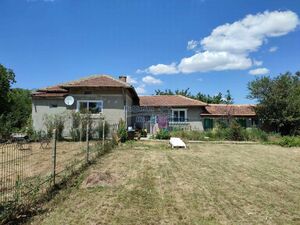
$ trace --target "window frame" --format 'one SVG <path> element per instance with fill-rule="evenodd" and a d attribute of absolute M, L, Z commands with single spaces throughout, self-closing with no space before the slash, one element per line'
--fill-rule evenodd
<path fill-rule="evenodd" d="M 186 123 L 188 119 L 187 110 L 187 108 L 173 108 L 172 111 L 172 122 L 177 123 Z M 180 115 L 180 111 L 184 111 L 185 116 L 184 117 L 184 121 L 180 121 Z M 174 120 L 175 116 L 174 118 L 174 113 L 175 111 L 178 112 L 178 117 L 179 115 L 178 119 L 179 121 L 176 121 Z"/>
<path fill-rule="evenodd" d="M 103 113 L 103 107 L 104 109 L 103 100 L 77 100 L 76 112 L 80 112 L 80 103 L 87 103 L 87 109 L 89 113 L 89 103 L 101 103 L 102 107 L 101 106 L 101 111 L 98 113 L 90 113 L 93 115 L 98 115 Z"/>

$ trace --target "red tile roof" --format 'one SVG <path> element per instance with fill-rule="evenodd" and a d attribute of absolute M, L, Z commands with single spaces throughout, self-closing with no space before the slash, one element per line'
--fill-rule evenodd
<path fill-rule="evenodd" d="M 52 86 L 41 89 L 38 89 L 38 92 L 67 92 L 69 91 L 65 89 L 61 87 L 60 88 L 57 84 L 56 86 Z"/>
<path fill-rule="evenodd" d="M 140 96 L 140 106 L 145 106 L 158 107 L 162 106 L 163 107 L 167 106 L 168 107 L 174 107 L 193 106 L 203 106 L 207 105 L 207 104 L 203 102 L 179 95 L 158 95 L 154 96 Z"/>
<path fill-rule="evenodd" d="M 130 88 L 131 86 L 130 84 L 114 78 L 110 76 L 106 75 L 94 75 L 96 76 L 92 76 L 69 82 L 59 85 L 60 86 L 64 88 L 77 87 L 121 87 Z"/>
<path fill-rule="evenodd" d="M 254 109 L 254 105 L 236 105 L 228 104 L 230 105 L 224 104 L 210 104 L 205 107 L 205 110 L 202 114 L 201 112 L 201 116 L 249 116 L 251 117 L 256 116 L 255 110 Z"/>
<path fill-rule="evenodd" d="M 34 97 L 47 98 L 62 98 L 68 95 L 66 94 L 68 93 L 57 93 L 49 92 L 51 93 L 47 92 L 36 92 L 32 93 L 33 98 Z"/>
<path fill-rule="evenodd" d="M 127 88 L 133 94 L 134 98 L 138 100 L 138 97 L 134 89 L 130 84 L 114 78 L 110 76 L 106 75 L 93 75 L 95 76 L 91 76 L 77 80 L 64 83 L 40 89 L 39 88 L 36 92 L 31 95 L 34 97 L 60 97 L 64 96 L 68 93 L 70 88 L 95 88 L 100 87 L 121 88 Z"/>

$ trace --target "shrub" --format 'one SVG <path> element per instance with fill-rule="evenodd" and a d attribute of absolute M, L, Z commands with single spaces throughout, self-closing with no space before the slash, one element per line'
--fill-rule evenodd
<path fill-rule="evenodd" d="M 260 141 L 267 142 L 269 138 L 268 139 L 268 134 L 264 131 L 260 129 L 256 128 L 247 128 L 246 131 L 247 132 L 248 140 L 255 141 Z"/>
<path fill-rule="evenodd" d="M 178 130 L 174 130 L 171 132 L 171 136 L 178 137 L 183 139 L 192 140 L 198 140 L 202 141 L 207 140 L 222 140 L 243 141 L 247 140 L 254 141 L 259 141 L 266 142 L 271 140 L 273 136 L 277 138 L 274 142 L 278 141 L 281 137 L 276 134 L 269 134 L 257 128 L 248 128 L 246 129 L 242 127 L 235 121 L 233 121 L 228 128 L 225 128 L 221 126 L 218 126 L 212 130 L 204 131 L 190 131 Z"/>
<path fill-rule="evenodd" d="M 97 134 L 99 140 L 100 138 L 102 141 L 103 137 L 103 120 L 100 120 L 97 125 L 96 129 L 95 130 Z M 109 132 L 109 125 L 106 121 L 104 127 L 104 138 L 106 138 Z"/>
<path fill-rule="evenodd" d="M 79 141 L 80 139 L 80 126 L 81 120 L 80 113 L 78 112 L 72 112 L 71 115 L 72 124 L 70 130 L 70 135 L 73 141 Z"/>
<path fill-rule="evenodd" d="M 300 137 L 298 136 L 285 136 L 281 138 L 278 143 L 280 146 L 287 147 L 300 147 Z"/>
<path fill-rule="evenodd" d="M 86 140 L 87 136 L 87 125 L 89 128 L 88 136 L 90 140 L 91 138 L 92 140 L 93 128 L 92 126 L 93 122 L 91 118 L 91 114 L 89 112 L 85 112 L 87 113 L 80 114 L 80 124 L 79 128 L 81 132 L 81 140 Z M 80 132 L 79 133 L 80 135 Z"/>
<path fill-rule="evenodd" d="M 242 141 L 247 139 L 245 129 L 242 128 L 237 121 L 232 121 L 228 129 L 228 132 L 226 134 L 227 138 L 225 139 L 229 140 L 238 141 Z"/>
<path fill-rule="evenodd" d="M 128 138 L 127 130 L 126 129 L 126 125 L 124 121 L 124 120 L 121 119 L 119 122 L 118 127 L 117 134 L 121 142 L 125 142 Z"/>
<path fill-rule="evenodd" d="M 223 129 L 228 128 L 228 122 L 226 120 L 222 119 L 218 119 L 217 121 L 216 119 L 216 127 L 219 129 Z"/>
<path fill-rule="evenodd" d="M 204 140 L 205 133 L 200 131 L 191 131 L 179 130 L 175 130 L 170 133 L 170 135 L 173 137 L 178 137 L 183 139 L 192 140 Z"/>
<path fill-rule="evenodd" d="M 217 128 L 219 129 L 215 129 L 211 132 L 209 133 L 212 133 L 210 138 L 212 138 L 216 140 L 231 140 L 231 138 L 230 129 L 228 128 Z"/>
<path fill-rule="evenodd" d="M 51 115 L 46 114 L 44 117 L 44 123 L 46 127 L 47 133 L 48 138 L 52 138 L 53 133 L 53 129 L 56 129 L 57 131 L 57 136 L 58 140 L 62 140 L 63 139 L 62 135 L 64 128 L 65 115 L 64 114 L 62 115 L 59 114 Z"/>
<path fill-rule="evenodd" d="M 10 135 L 12 131 L 12 125 L 10 119 L 9 121 L 3 113 L 1 116 L 0 114 L 0 141 L 3 140 L 3 141 L 9 139 Z"/>
<path fill-rule="evenodd" d="M 156 133 L 156 134 L 155 138 L 158 139 L 170 139 L 171 136 L 169 131 L 166 129 L 162 129 L 160 130 Z"/>

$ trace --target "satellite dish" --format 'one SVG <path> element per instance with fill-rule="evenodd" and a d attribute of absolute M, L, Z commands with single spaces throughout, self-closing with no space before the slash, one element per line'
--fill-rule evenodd
<path fill-rule="evenodd" d="M 74 97 L 70 96 L 67 96 L 64 101 L 66 105 L 70 106 L 73 105 L 74 101 Z"/>

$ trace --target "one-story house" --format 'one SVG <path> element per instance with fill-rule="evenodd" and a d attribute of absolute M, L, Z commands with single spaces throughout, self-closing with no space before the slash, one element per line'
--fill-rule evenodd
<path fill-rule="evenodd" d="M 40 89 L 32 94 L 32 116 L 33 126 L 36 131 L 46 131 L 45 120 L 45 115 L 65 114 L 69 112 L 82 112 L 89 111 L 94 119 L 104 117 L 109 124 L 117 124 L 120 119 L 124 120 L 129 127 L 132 124 L 130 112 L 126 110 L 132 106 L 139 104 L 139 98 L 135 90 L 126 80 L 126 76 L 121 76 L 117 79 L 106 75 L 97 75 L 81 79 Z M 71 124 L 72 121 L 66 120 L 64 134 L 64 136 L 68 136 Z M 68 96 L 72 96 L 75 102 L 71 105 L 67 105 L 64 100 Z"/>
<path fill-rule="evenodd" d="M 203 120 L 204 128 L 205 130 L 214 128 L 218 122 L 222 122 L 227 123 L 232 119 L 234 119 L 238 121 L 243 128 L 252 127 L 258 125 L 258 120 L 256 116 L 254 105 L 249 105 L 251 104 L 246 105 L 230 104 L 207 104 L 209 105 L 205 106 L 204 111 L 200 114 Z"/>
<path fill-rule="evenodd" d="M 33 126 L 36 131 L 45 131 L 45 116 L 48 115 L 62 114 L 70 112 L 89 112 L 94 120 L 103 118 L 111 125 L 117 124 L 121 119 L 125 121 L 127 127 L 139 129 L 147 129 L 148 132 L 152 133 L 159 128 L 167 128 L 169 129 L 178 128 L 203 131 L 205 129 L 210 129 L 214 127 L 214 122 L 206 122 L 216 120 L 216 118 L 235 118 L 246 119 L 245 126 L 251 126 L 256 117 L 253 106 L 247 105 L 220 105 L 210 104 L 179 95 L 138 96 L 133 86 L 128 83 L 126 76 L 121 76 L 117 79 L 107 75 L 96 75 L 77 80 L 39 89 L 32 94 L 32 114 Z M 72 121 L 68 118 L 65 123 L 64 136 L 69 136 Z M 65 98 L 71 96 L 72 101 L 68 103 Z"/>
<path fill-rule="evenodd" d="M 155 96 L 140 96 L 140 105 L 141 109 L 146 108 L 153 110 L 143 110 L 146 118 L 150 118 L 145 120 L 145 124 L 148 131 L 149 131 L 152 125 L 158 124 L 159 128 L 167 127 L 174 128 L 179 128 L 195 130 L 203 131 L 203 123 L 200 114 L 204 111 L 204 107 L 208 105 L 206 103 L 183 96 L 179 95 L 159 95 Z M 167 120 L 167 124 L 163 122 Z"/>

